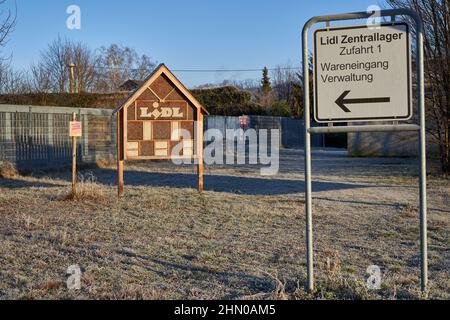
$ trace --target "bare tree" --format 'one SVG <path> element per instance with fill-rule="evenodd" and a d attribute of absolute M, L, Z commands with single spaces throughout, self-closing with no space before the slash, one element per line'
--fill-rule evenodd
<path fill-rule="evenodd" d="M 18 93 L 22 93 L 27 90 L 25 77 L 23 72 L 12 70 L 10 63 L 10 59 L 0 56 L 0 94 Z M 5 10 L 1 9 L 7 6 L 7 0 L 0 0 L 0 48 L 5 46 L 12 31 L 13 31 L 16 24 L 16 13 L 9 8 Z"/>
<path fill-rule="evenodd" d="M 85 92 L 90 91 L 94 88 L 97 75 L 95 68 L 97 59 L 94 54 L 87 46 L 82 43 L 76 43 L 72 41 L 59 37 L 49 45 L 41 54 L 40 61 L 31 67 L 32 88 L 40 92 L 68 92 L 69 88 L 69 72 L 68 67 L 71 63 L 75 65 L 75 87 L 78 92 Z"/>
<path fill-rule="evenodd" d="M 16 16 L 15 12 L 14 15 L 9 8 L 5 13 L 2 9 L 2 11 L 0 11 L 0 47 L 3 47 L 6 43 L 9 35 L 13 30 L 16 24 Z M 6 0 L 0 0 L 0 7 L 6 4 Z"/>
<path fill-rule="evenodd" d="M 99 80 L 96 85 L 96 90 L 102 92 L 114 92 L 118 90 L 121 84 L 130 79 L 141 81 L 153 70 L 156 64 L 152 62 L 150 58 L 145 55 L 139 56 L 135 50 L 128 47 L 120 46 L 116 44 L 113 44 L 108 47 L 102 47 L 99 54 L 98 61 Z"/>
<path fill-rule="evenodd" d="M 427 114 L 430 121 L 428 128 L 430 134 L 439 146 L 441 159 L 442 170 L 445 175 L 450 175 L 450 4 L 448 0 L 387 0 L 392 7 L 404 7 L 412 9 L 418 13 L 424 22 L 425 28 L 424 40 L 427 92 Z"/>
<path fill-rule="evenodd" d="M 41 53 L 41 59 L 38 65 L 45 70 L 48 74 L 52 91 L 61 93 L 68 91 L 68 65 L 71 63 L 70 58 L 70 45 L 69 41 L 58 36 L 58 38 L 51 43 L 46 50 Z"/>
<path fill-rule="evenodd" d="M 132 78 L 135 80 L 141 81 L 145 79 L 154 68 L 155 68 L 156 64 L 151 61 L 151 58 L 144 54 L 139 58 L 136 62 L 137 69 L 133 70 L 131 73 Z"/>
<path fill-rule="evenodd" d="M 284 100 L 288 102 L 292 99 L 292 84 L 295 80 L 295 71 L 291 64 L 287 63 L 289 64 L 284 65 L 280 65 L 274 68 L 271 73 L 272 84 L 277 100 Z"/>
<path fill-rule="evenodd" d="M 30 69 L 29 78 L 29 87 L 32 92 L 43 93 L 50 93 L 52 90 L 52 85 L 49 73 L 47 72 L 46 67 L 41 63 L 31 65 Z"/>
<path fill-rule="evenodd" d="M 96 79 L 98 74 L 95 69 L 96 65 L 96 58 L 91 50 L 85 45 L 81 43 L 69 43 L 69 50 L 68 57 L 69 61 L 75 65 L 75 87 L 77 88 L 77 92 L 87 92 L 94 88 Z"/>
<path fill-rule="evenodd" d="M 304 114 L 303 115 L 304 92 L 302 82 L 302 76 L 300 72 L 297 72 L 294 79 L 291 81 L 292 88 L 290 106 L 293 111 L 293 115 L 298 118 L 302 118 Z"/>
<path fill-rule="evenodd" d="M 147 55 L 138 56 L 136 51 L 127 47 L 121 47 L 117 45 L 112 45 L 108 48 L 102 47 L 97 55 L 88 47 L 82 43 L 77 43 L 70 40 L 59 37 L 41 52 L 40 60 L 30 68 L 30 85 L 33 90 L 39 92 L 68 92 L 69 88 L 69 64 L 75 64 L 75 87 L 78 92 L 115 92 L 123 82 L 129 79 L 143 80 L 155 66 L 155 65 Z"/>
<path fill-rule="evenodd" d="M 256 92 L 259 88 L 259 82 L 255 79 L 246 79 L 244 80 L 236 81 L 233 85 L 240 89 L 247 90 L 252 92 Z"/>
<path fill-rule="evenodd" d="M 16 71 L 11 68 L 10 64 L 4 61 L 0 61 L 0 94 L 18 94 L 28 92 L 29 90 L 28 84 L 26 78 L 25 73 L 21 71 Z"/>

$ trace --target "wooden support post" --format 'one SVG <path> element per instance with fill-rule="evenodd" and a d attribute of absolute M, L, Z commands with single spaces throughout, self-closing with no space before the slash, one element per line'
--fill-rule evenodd
<path fill-rule="evenodd" d="M 203 122 L 204 116 L 200 108 L 197 111 L 197 149 L 198 171 L 198 190 L 201 194 L 204 190 L 204 163 L 203 154 L 204 150 L 203 149 L 204 141 Z"/>
<path fill-rule="evenodd" d="M 124 161 L 123 138 L 124 140 L 123 133 L 123 115 L 124 111 L 122 108 L 117 114 L 117 159 L 118 181 L 118 196 L 119 198 L 123 195 L 124 187 L 123 171 Z"/>
<path fill-rule="evenodd" d="M 73 136 L 72 139 L 72 195 L 76 196 L 76 189 L 77 161 L 77 137 Z M 77 121 L 77 117 L 76 113 L 72 113 L 72 121 Z"/>

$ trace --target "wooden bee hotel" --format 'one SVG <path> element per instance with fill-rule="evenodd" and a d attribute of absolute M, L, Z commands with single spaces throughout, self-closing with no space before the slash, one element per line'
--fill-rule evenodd
<path fill-rule="evenodd" d="M 143 82 L 124 102 L 115 109 L 113 113 L 117 119 L 117 148 L 118 170 L 118 192 L 120 197 L 123 193 L 124 184 L 123 179 L 124 161 L 143 160 L 158 160 L 189 159 L 196 160 L 198 167 L 198 184 L 199 192 L 203 192 L 203 118 L 208 112 L 173 74 L 165 65 L 161 64 Z"/>

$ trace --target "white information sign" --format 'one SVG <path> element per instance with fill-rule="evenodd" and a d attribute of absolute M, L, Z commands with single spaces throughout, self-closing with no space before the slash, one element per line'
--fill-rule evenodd
<path fill-rule="evenodd" d="M 382 24 L 379 28 L 364 26 L 335 27 L 316 30 L 314 34 L 314 63 L 315 120 L 322 123 L 337 122 L 394 120 L 407 120 L 412 117 L 411 68 L 409 29 L 407 24 L 403 23 Z"/>

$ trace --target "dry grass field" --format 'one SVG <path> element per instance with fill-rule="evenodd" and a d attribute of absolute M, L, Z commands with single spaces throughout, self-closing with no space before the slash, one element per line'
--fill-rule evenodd
<path fill-rule="evenodd" d="M 0 179 L 0 299 L 420 299 L 425 297 L 420 292 L 418 192 L 416 159 L 348 159 L 344 152 L 319 150 L 314 153 L 314 238 L 317 287 L 315 294 L 308 295 L 304 290 L 305 278 L 305 232 L 303 172 L 303 156 L 301 151 L 285 150 L 282 154 L 280 174 L 274 177 L 262 177 L 254 166 L 206 168 L 205 193 L 200 195 L 195 191 L 196 177 L 195 167 L 178 167 L 162 163 L 127 165 L 125 173 L 125 197 L 118 202 L 116 195 L 114 167 L 80 171 L 79 194 L 69 198 L 70 177 L 68 172 L 54 172 Z M 429 234 L 430 284 L 429 299 L 450 299 L 449 233 L 450 211 L 450 181 L 432 175 L 429 184 Z M 75 263 L 82 267 L 81 291 L 71 291 L 66 288 L 66 269 Z M 367 266 L 379 265 L 383 273 L 381 290 L 371 291 L 366 288 Z"/>

